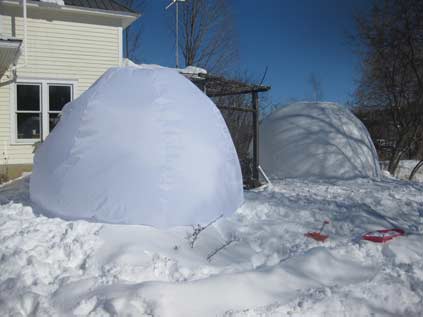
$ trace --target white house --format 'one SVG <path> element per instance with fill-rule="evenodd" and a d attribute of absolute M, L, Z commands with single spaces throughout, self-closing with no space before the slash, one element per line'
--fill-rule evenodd
<path fill-rule="evenodd" d="M 57 122 L 59 113 L 65 104 L 82 93 L 110 67 L 122 64 L 122 33 L 125 28 L 138 18 L 138 14 L 114 0 L 32 0 L 0 0 L 0 175 L 10 178 L 18 176 L 23 172 L 31 169 L 33 158 L 34 144 L 46 138 Z"/>

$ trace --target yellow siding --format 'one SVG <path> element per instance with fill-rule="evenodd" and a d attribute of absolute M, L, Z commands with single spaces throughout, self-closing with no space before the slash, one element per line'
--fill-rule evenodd
<path fill-rule="evenodd" d="M 107 68 L 120 65 L 121 53 L 121 30 L 113 19 L 94 21 L 97 17 L 89 16 L 83 17 L 79 16 L 74 19 L 70 16 L 58 15 L 50 11 L 40 13 L 29 10 L 27 27 L 28 33 L 28 64 L 17 71 L 18 79 L 29 78 L 68 80 L 77 80 L 75 98 L 84 92 Z M 1 84 L 0 91 L 0 165 L 5 163 L 12 164 L 23 164 L 32 163 L 33 157 L 33 146 L 28 144 L 16 144 L 13 134 L 16 129 L 12 126 L 13 106 L 12 84 Z M 3 11 L 3 25 L 2 29 L 4 34 L 23 39 L 23 21 L 20 10 L 10 8 Z M 18 65 L 24 63 L 24 56 L 21 55 Z M 7 80 L 5 76 L 1 79 L 2 83 Z"/>

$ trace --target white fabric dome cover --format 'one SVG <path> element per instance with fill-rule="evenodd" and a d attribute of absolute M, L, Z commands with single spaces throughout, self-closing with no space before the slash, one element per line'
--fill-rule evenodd
<path fill-rule="evenodd" d="M 109 69 L 93 86 L 76 99 L 65 106 L 61 120 L 36 153 L 30 184 L 30 199 L 48 213 L 70 219 L 88 219 L 112 223 L 144 224 L 159 227 L 194 224 L 208 222 L 221 214 L 228 215 L 234 212 L 243 202 L 242 176 L 236 151 L 224 120 L 213 102 L 188 80 L 173 69 L 157 67 L 126 67 Z"/>
<path fill-rule="evenodd" d="M 307 178 L 348 179 L 362 177 L 380 177 L 380 171 L 377 154 L 369 134 L 363 123 L 346 108 L 334 103 L 301 102 L 288 105 L 275 111 L 263 120 L 260 127 L 260 163 L 263 168 L 270 178 Z"/>

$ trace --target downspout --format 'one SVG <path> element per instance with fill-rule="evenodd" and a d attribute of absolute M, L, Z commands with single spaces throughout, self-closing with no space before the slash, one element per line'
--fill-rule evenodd
<path fill-rule="evenodd" d="M 15 65 L 13 68 L 14 71 L 19 68 L 22 68 L 26 66 L 28 61 L 28 56 L 27 37 L 27 0 L 22 0 L 23 4 L 23 34 L 24 32 L 23 39 L 24 61 L 24 63 L 20 65 Z"/>

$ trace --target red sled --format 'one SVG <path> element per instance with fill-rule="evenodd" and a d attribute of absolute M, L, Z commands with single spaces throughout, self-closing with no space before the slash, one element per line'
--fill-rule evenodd
<path fill-rule="evenodd" d="M 371 241 L 377 243 L 384 243 L 392 239 L 405 235 L 405 231 L 401 229 L 397 228 L 393 228 L 395 229 L 386 229 L 369 232 L 363 235 L 361 239 Z"/>
<path fill-rule="evenodd" d="M 303 235 L 305 235 L 305 236 L 313 239 L 320 242 L 323 242 L 330 236 L 322 234 L 319 232 L 309 232 Z"/>

